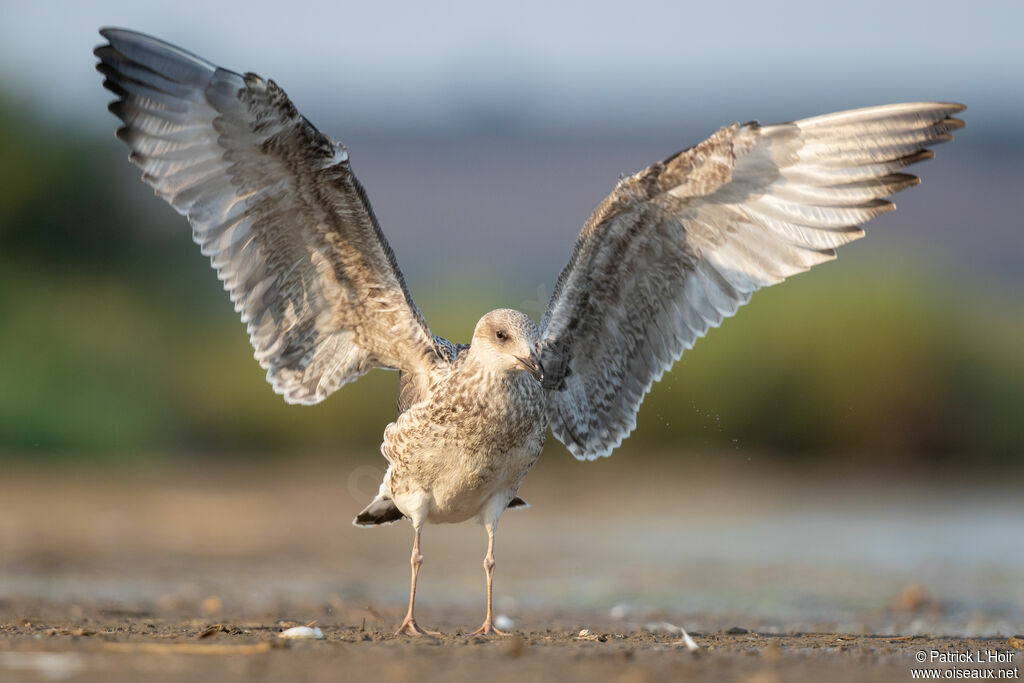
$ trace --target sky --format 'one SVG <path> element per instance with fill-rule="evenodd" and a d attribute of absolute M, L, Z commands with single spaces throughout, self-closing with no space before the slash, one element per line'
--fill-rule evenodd
<path fill-rule="evenodd" d="M 992 125 L 1014 120 L 1024 103 L 1024 3 L 1014 0 L 971 3 L 871 0 L 856 2 L 684 2 L 663 0 L 632 5 L 617 1 L 488 3 L 471 0 L 448 2 L 245 2 L 104 0 L 85 2 L 6 0 L 0 30 L 0 77 L 5 88 L 55 118 L 68 117 L 99 125 L 106 96 L 97 87 L 90 50 L 100 42 L 97 27 L 115 24 L 153 34 L 237 71 L 253 71 L 276 80 L 313 120 L 338 120 L 357 130 L 417 132 L 471 127 L 561 131 L 635 131 L 670 128 L 692 118 L 709 121 L 704 128 L 736 120 L 787 120 L 843 108 L 917 99 L 955 100 L 993 111 Z"/>

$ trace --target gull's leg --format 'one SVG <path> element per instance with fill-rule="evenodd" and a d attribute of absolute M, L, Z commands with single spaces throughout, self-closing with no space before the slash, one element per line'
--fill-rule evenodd
<path fill-rule="evenodd" d="M 423 557 L 420 553 L 420 545 L 421 525 L 414 525 L 414 541 L 411 558 L 411 584 L 409 604 L 407 614 L 402 624 L 394 634 L 399 635 L 439 635 L 439 634 L 421 629 L 414 619 L 414 606 L 418 573 L 420 567 L 423 561 Z"/>
<path fill-rule="evenodd" d="M 488 549 L 483 564 L 486 576 L 487 588 L 487 604 L 485 620 L 482 626 L 470 635 L 509 635 L 494 627 L 492 620 L 492 588 L 493 572 L 495 564 L 493 549 L 494 545 L 495 527 L 489 524 L 486 526 L 488 534 Z"/>

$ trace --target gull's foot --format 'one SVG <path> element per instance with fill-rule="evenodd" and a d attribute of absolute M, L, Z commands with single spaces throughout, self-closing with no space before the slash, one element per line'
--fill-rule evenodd
<path fill-rule="evenodd" d="M 487 620 L 479 629 L 468 635 L 473 636 L 492 636 L 490 635 L 499 636 L 507 636 L 511 634 L 501 631 L 494 627 L 491 621 Z"/>
<path fill-rule="evenodd" d="M 439 637 L 442 635 L 437 632 L 427 631 L 422 629 L 412 617 L 406 617 L 401 626 L 396 630 L 395 635 L 418 636 L 425 636 Z"/>

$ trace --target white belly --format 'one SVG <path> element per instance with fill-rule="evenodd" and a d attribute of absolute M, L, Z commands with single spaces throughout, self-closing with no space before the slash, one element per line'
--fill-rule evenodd
<path fill-rule="evenodd" d="M 440 473 L 430 488 L 430 506 L 427 519 L 435 523 L 454 523 L 464 521 L 478 515 L 494 501 L 502 511 L 515 496 L 523 479 L 538 457 L 541 449 L 532 443 L 488 458 L 472 457 L 472 465 L 456 468 Z"/>

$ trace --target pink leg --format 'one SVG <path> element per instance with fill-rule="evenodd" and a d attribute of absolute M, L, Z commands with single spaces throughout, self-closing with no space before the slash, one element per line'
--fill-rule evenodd
<path fill-rule="evenodd" d="M 504 636 L 509 634 L 501 631 L 494 627 L 492 620 L 492 588 L 493 572 L 495 564 L 493 551 L 494 541 L 494 533 L 493 528 L 488 528 L 488 550 L 483 563 L 486 575 L 487 587 L 487 605 L 485 621 L 482 626 L 470 635 L 499 635 Z"/>
<path fill-rule="evenodd" d="M 413 635 L 417 636 L 422 635 L 441 635 L 437 633 L 426 631 L 419 627 L 414 618 L 414 606 L 418 573 L 420 567 L 423 561 L 423 557 L 420 553 L 420 528 L 415 526 L 414 533 L 415 533 L 411 559 L 411 569 L 412 567 L 410 598 L 407 614 L 402 624 L 395 633 L 397 635 Z"/>

